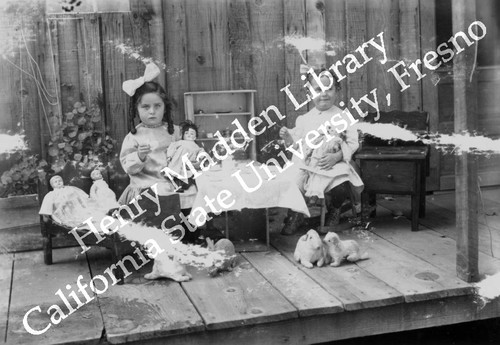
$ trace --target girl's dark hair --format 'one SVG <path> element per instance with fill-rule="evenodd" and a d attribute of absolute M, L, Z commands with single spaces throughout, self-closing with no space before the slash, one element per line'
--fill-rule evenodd
<path fill-rule="evenodd" d="M 169 97 L 161 85 L 156 82 L 152 81 L 150 82 L 146 82 L 140 87 L 136 90 L 135 94 L 131 97 L 129 107 L 129 127 L 131 133 L 134 134 L 137 132 L 135 125 L 134 120 L 137 115 L 138 118 L 138 112 L 137 108 L 140 101 L 143 95 L 150 93 L 154 93 L 158 94 L 163 101 L 165 106 L 163 118 L 162 122 L 167 122 L 168 133 L 172 135 L 174 132 L 174 127 L 171 112 L 172 107 L 172 103 Z"/>
<path fill-rule="evenodd" d="M 185 133 L 190 129 L 191 129 L 195 130 L 197 137 L 198 135 L 198 126 L 193 123 L 193 122 L 189 120 L 186 120 L 180 124 L 181 132 L 181 138 L 183 139 Z"/>
<path fill-rule="evenodd" d="M 314 68 L 314 72 L 319 76 L 321 72 L 326 71 L 333 77 L 334 81 L 335 88 L 337 91 L 341 90 L 341 85 L 336 74 L 328 70 L 324 67 L 320 68 Z M 308 73 L 307 76 L 307 80 L 311 83 L 314 79 L 312 75 Z"/>

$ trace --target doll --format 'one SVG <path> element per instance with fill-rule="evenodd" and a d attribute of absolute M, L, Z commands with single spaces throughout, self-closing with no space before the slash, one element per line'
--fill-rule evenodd
<path fill-rule="evenodd" d="M 198 154 L 204 149 L 197 145 L 195 141 L 198 133 L 198 127 L 191 121 L 187 120 L 181 124 L 181 131 L 182 139 L 171 144 L 166 152 L 167 160 L 167 167 L 173 171 L 181 174 L 183 170 L 183 158 L 186 154 L 189 161 L 195 161 Z M 189 171 L 189 177 L 187 181 L 183 181 L 179 179 L 175 178 L 175 182 L 181 187 L 176 192 L 182 192 L 187 189 L 192 185 L 195 185 L 194 179 L 191 172 Z"/>
<path fill-rule="evenodd" d="M 89 197 L 85 192 L 78 188 L 71 186 L 65 186 L 61 176 L 55 175 L 50 180 L 50 184 L 53 190 L 46 194 L 42 202 L 39 214 L 43 216 L 44 221 L 48 221 L 50 216 L 56 222 L 72 227 L 78 226 L 86 219 L 93 216 L 94 212 L 94 209 L 89 202 Z"/>
<path fill-rule="evenodd" d="M 328 133 L 331 136 L 335 136 L 328 141 L 325 135 L 322 135 L 318 138 L 318 142 L 323 141 L 322 145 L 316 149 L 306 148 L 305 160 L 304 162 L 309 169 L 307 172 L 308 177 L 304 186 L 305 192 L 305 196 L 310 198 L 309 201 L 309 206 L 314 206 L 318 201 L 318 199 L 324 199 L 324 193 L 331 180 L 329 174 L 319 168 L 318 164 L 320 159 L 327 153 L 334 153 L 342 151 L 344 157 L 348 157 L 348 149 L 344 133 L 337 135 L 331 127 L 327 127 Z M 338 171 L 338 175 L 348 174 L 348 171 Z M 336 167 L 334 165 L 334 169 L 340 168 L 340 166 Z"/>
<path fill-rule="evenodd" d="M 94 201 L 98 207 L 104 210 L 109 210 L 120 206 L 117 202 L 115 193 L 110 189 L 108 185 L 104 180 L 101 172 L 98 168 L 92 171 L 90 176 L 94 182 L 90 190 L 90 199 Z"/>

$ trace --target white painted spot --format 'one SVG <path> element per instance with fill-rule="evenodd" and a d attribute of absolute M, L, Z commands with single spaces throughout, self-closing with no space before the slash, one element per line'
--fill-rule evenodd
<path fill-rule="evenodd" d="M 490 301 L 500 296 L 500 272 L 496 273 L 496 274 L 489 276 L 481 281 L 475 284 L 476 288 L 477 288 L 476 292 L 485 302 Z"/>

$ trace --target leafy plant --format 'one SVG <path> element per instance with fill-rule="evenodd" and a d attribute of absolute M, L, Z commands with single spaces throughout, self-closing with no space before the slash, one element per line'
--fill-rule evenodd
<path fill-rule="evenodd" d="M 55 132 L 48 146 L 48 153 L 52 170 L 59 172 L 65 166 L 68 161 L 73 161 L 81 169 L 91 170 L 99 165 L 104 165 L 108 163 L 111 157 L 115 154 L 116 142 L 100 128 L 101 118 L 101 110 L 96 104 L 88 108 L 84 103 L 75 102 L 72 110 L 64 114 L 62 124 Z"/>
<path fill-rule="evenodd" d="M 38 178 L 44 178 L 47 171 L 48 165 L 45 160 L 39 160 L 37 156 L 29 154 L 24 151 L 19 151 L 12 154 L 10 158 L 15 162 L 10 169 L 4 172 L 3 173 L 0 178 L 0 197 L 4 197 L 20 195 L 33 194 L 37 192 L 37 182 Z"/>
<path fill-rule="evenodd" d="M 9 170 L 3 172 L 0 178 L 0 197 L 5 197 L 17 195 L 32 194 L 37 192 L 37 178 L 44 179 L 47 173 L 58 173 L 70 165 L 77 174 L 78 178 L 89 175 L 91 171 L 97 167 L 109 165 L 112 161 L 117 159 L 116 148 L 116 142 L 101 129 L 101 110 L 98 105 L 87 106 L 81 102 L 75 102 L 72 110 L 64 114 L 62 123 L 58 123 L 58 117 L 51 117 L 55 130 L 48 146 L 48 155 L 47 160 L 41 159 L 37 156 L 30 153 L 24 149 L 20 149 L 10 154 L 10 158 L 14 163 Z"/>

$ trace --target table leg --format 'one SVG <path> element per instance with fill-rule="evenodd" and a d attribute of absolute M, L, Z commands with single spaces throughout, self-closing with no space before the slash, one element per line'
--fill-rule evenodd
<path fill-rule="evenodd" d="M 228 215 L 228 211 L 225 211 L 225 236 L 228 240 L 229 238 L 229 224 Z"/>
<path fill-rule="evenodd" d="M 268 252 L 270 248 L 270 228 L 269 213 L 269 209 L 267 208 L 265 208 L 266 224 L 266 242 Z"/>
<path fill-rule="evenodd" d="M 420 202 L 418 194 L 413 194 L 411 197 L 411 230 L 414 231 L 418 231 L 418 224 L 419 216 L 418 218 L 419 212 L 419 202 Z"/>
<path fill-rule="evenodd" d="M 423 218 L 425 217 L 426 199 L 426 164 L 425 159 L 420 165 L 420 174 L 421 179 L 420 180 L 419 201 L 419 217 Z"/>

